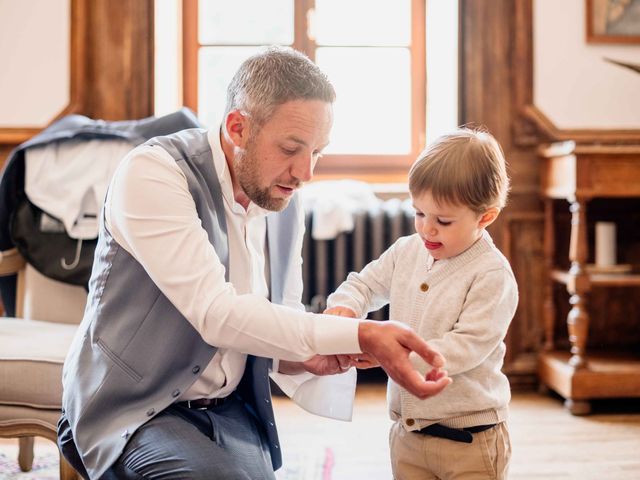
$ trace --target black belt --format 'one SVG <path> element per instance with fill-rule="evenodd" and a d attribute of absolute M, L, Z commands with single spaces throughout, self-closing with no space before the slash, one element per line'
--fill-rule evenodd
<path fill-rule="evenodd" d="M 472 443 L 473 439 L 472 434 L 481 432 L 493 428 L 496 424 L 474 426 L 458 429 L 445 426 L 437 423 L 428 426 L 416 432 L 421 434 L 430 435 L 435 437 L 448 439 L 454 441 L 466 443 Z"/>
<path fill-rule="evenodd" d="M 224 404 L 231 397 L 223 397 L 219 398 L 204 398 L 179 402 L 176 403 L 176 405 L 190 409 L 204 410 L 216 407 Z"/>

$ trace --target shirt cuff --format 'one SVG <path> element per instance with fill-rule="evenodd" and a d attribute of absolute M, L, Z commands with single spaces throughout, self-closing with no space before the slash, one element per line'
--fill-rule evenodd
<path fill-rule="evenodd" d="M 356 368 L 352 368 L 347 371 L 338 375 L 317 376 L 306 372 L 296 375 L 288 375 L 271 372 L 270 376 L 281 389 L 300 407 L 313 414 L 339 420 L 348 421 L 352 419 L 357 376 Z"/>
<path fill-rule="evenodd" d="M 347 317 L 343 317 L 323 314 L 315 314 L 313 323 L 315 346 L 316 353 L 321 355 L 362 353 L 359 343 L 358 332 L 360 320 Z"/>

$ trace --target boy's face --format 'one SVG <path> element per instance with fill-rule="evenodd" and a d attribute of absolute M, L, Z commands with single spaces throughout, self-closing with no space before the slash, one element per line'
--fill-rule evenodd
<path fill-rule="evenodd" d="M 429 190 L 417 196 L 412 196 L 413 204 L 416 211 L 415 218 L 415 227 L 429 253 L 437 260 L 450 258 L 458 255 L 466 250 L 481 237 L 483 229 L 495 220 L 499 212 L 499 208 L 491 208 L 481 215 L 466 206 L 443 203 L 436 203 Z"/>

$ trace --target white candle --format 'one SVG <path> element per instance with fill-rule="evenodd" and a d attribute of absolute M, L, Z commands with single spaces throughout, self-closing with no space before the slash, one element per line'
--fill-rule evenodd
<path fill-rule="evenodd" d="M 612 222 L 596 222 L 595 229 L 595 262 L 597 266 L 609 266 L 617 264 L 616 239 L 616 224 Z"/>

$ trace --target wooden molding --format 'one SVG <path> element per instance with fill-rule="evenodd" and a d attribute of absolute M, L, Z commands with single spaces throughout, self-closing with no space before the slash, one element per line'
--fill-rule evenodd
<path fill-rule="evenodd" d="M 34 127 L 32 128 L 0 128 L 0 144 L 13 145 L 17 145 L 27 140 L 35 135 L 43 129 L 41 128 Z"/>
<path fill-rule="evenodd" d="M 513 3 L 513 13 L 514 23 L 513 28 L 514 36 L 511 63 L 512 69 L 512 97 L 514 113 L 514 122 L 512 128 L 514 143 L 518 146 L 527 147 L 546 142 L 573 140 L 579 143 L 640 143 L 640 129 L 564 129 L 559 127 L 534 104 L 533 79 L 534 66 L 533 61 L 533 0 L 521 0 Z"/>
<path fill-rule="evenodd" d="M 561 141 L 572 140 L 578 143 L 603 143 L 607 144 L 618 143 L 640 143 L 640 129 L 559 129 L 540 109 L 533 105 L 525 105 L 522 110 L 523 116 L 533 122 L 544 136 L 554 141 Z"/>
<path fill-rule="evenodd" d="M 49 123 L 54 121 L 65 115 L 78 111 L 82 106 L 84 95 L 83 80 L 85 76 L 85 56 L 86 34 L 87 0 L 71 0 L 70 9 L 71 20 L 70 25 L 70 80 L 69 103 L 51 119 Z M 46 126 L 33 126 L 10 128 L 0 128 L 0 144 L 17 145 L 29 139 L 44 129 Z"/>

